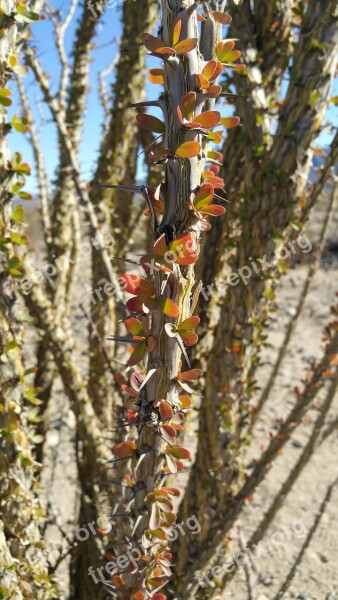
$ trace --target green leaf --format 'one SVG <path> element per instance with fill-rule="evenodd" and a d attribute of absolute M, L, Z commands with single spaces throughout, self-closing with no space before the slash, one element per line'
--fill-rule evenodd
<path fill-rule="evenodd" d="M 19 117 L 16 115 L 14 115 L 11 122 L 13 128 L 17 131 L 21 133 L 25 133 L 28 129 L 28 122 L 27 118 L 23 117 Z"/>

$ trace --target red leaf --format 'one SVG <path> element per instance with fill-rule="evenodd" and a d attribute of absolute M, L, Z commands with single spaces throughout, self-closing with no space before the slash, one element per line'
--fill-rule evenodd
<path fill-rule="evenodd" d="M 142 591 L 138 591 L 134 594 L 133 595 L 133 600 L 144 600 L 145 598 L 145 596 L 143 592 Z"/>
<path fill-rule="evenodd" d="M 126 305 L 130 313 L 138 313 L 142 311 L 143 309 L 143 304 L 144 300 L 143 296 L 138 296 L 127 300 Z"/>
<path fill-rule="evenodd" d="M 198 38 L 190 38 L 182 41 L 176 44 L 175 47 L 176 52 L 180 54 L 184 54 L 189 52 L 196 48 L 198 42 Z"/>
<path fill-rule="evenodd" d="M 148 70 L 148 77 L 151 83 L 156 84 L 164 84 L 164 70 L 162 69 L 153 68 Z"/>
<path fill-rule="evenodd" d="M 151 115 L 145 113 L 141 113 L 137 115 L 136 119 L 139 125 L 144 129 L 150 132 L 153 132 L 161 134 L 165 134 L 165 124 L 159 119 Z"/>
<path fill-rule="evenodd" d="M 168 425 L 160 425 L 160 427 L 162 431 L 163 436 L 166 441 L 170 443 L 170 442 L 175 441 L 176 437 L 176 432 L 174 428 Z"/>
<path fill-rule="evenodd" d="M 139 295 L 148 296 L 154 294 L 154 288 L 152 283 L 147 281 L 136 275 L 132 274 L 122 274 L 119 278 L 119 283 L 124 291 L 130 294 L 135 295 Z"/>
<path fill-rule="evenodd" d="M 201 146 L 199 142 L 195 141 L 191 141 L 189 142 L 185 142 L 178 147 L 175 152 L 175 155 L 181 158 L 192 158 L 197 156 L 201 151 Z"/>
<path fill-rule="evenodd" d="M 209 129 L 214 127 L 219 124 L 221 116 L 219 112 L 217 111 L 206 111 L 195 117 L 194 118 L 194 122 L 196 122 L 200 124 L 203 128 L 205 128 Z"/>
<path fill-rule="evenodd" d="M 134 455 L 137 450 L 137 444 L 131 440 L 127 440 L 126 442 L 116 444 L 113 449 L 113 452 L 116 457 L 121 458 L 130 457 Z"/>
<path fill-rule="evenodd" d="M 173 411 L 169 404 L 167 403 L 163 400 L 160 401 L 159 409 L 162 422 L 163 421 L 171 419 L 173 416 Z"/>

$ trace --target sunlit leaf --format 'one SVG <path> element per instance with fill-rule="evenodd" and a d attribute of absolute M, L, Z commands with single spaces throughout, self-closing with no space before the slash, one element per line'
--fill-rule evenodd
<path fill-rule="evenodd" d="M 223 131 L 217 131 L 210 133 L 207 137 L 207 139 L 217 144 L 221 143 L 223 135 Z"/>
<path fill-rule="evenodd" d="M 196 79 L 196 84 L 199 89 L 208 89 L 209 87 L 209 80 L 202 74 L 197 74 Z"/>
<path fill-rule="evenodd" d="M 179 41 L 181 32 L 182 23 L 181 19 L 178 19 L 174 25 L 173 30 L 172 41 L 172 45 L 175 47 Z"/>
<path fill-rule="evenodd" d="M 200 322 L 200 318 L 197 316 L 191 316 L 178 325 L 177 327 L 180 333 L 183 331 L 188 331 L 198 326 Z"/>
<path fill-rule="evenodd" d="M 238 50 L 233 50 L 235 51 L 227 52 L 222 52 L 219 58 L 222 63 L 226 63 L 231 64 L 241 56 L 241 52 Z"/>
<path fill-rule="evenodd" d="M 113 453 L 116 457 L 120 458 L 124 458 L 132 456 L 136 453 L 137 449 L 137 444 L 131 440 L 127 440 L 127 441 L 120 443 L 116 444 L 113 449 Z"/>
<path fill-rule="evenodd" d="M 194 207 L 198 210 L 206 205 L 211 202 L 212 199 L 214 195 L 214 189 L 212 185 L 207 183 L 203 184 L 202 184 L 200 188 L 196 194 L 194 200 Z"/>
<path fill-rule="evenodd" d="M 223 160 L 223 156 L 221 152 L 213 151 L 208 151 L 207 156 L 207 160 L 208 158 L 211 159 L 216 160 L 220 162 Z"/>
<path fill-rule="evenodd" d="M 154 84 L 164 84 L 164 73 L 165 73 L 163 69 L 158 69 L 154 68 L 148 70 L 148 77 L 150 82 Z"/>
<path fill-rule="evenodd" d="M 166 129 L 165 130 L 165 125 L 161 120 L 156 117 L 149 115 L 145 113 L 141 113 L 137 115 L 136 119 L 139 125 L 144 129 L 150 132 L 156 132 L 154 133 L 164 134 Z"/>
<path fill-rule="evenodd" d="M 175 49 L 177 53 L 182 54 L 188 53 L 189 52 L 196 48 L 198 42 L 198 38 L 189 38 L 187 39 L 182 41 L 175 45 Z"/>
<path fill-rule="evenodd" d="M 190 92 L 183 96 L 182 98 L 179 105 L 183 118 L 189 121 L 192 119 L 194 110 L 195 110 L 196 100 L 197 97 L 196 92 Z"/>
<path fill-rule="evenodd" d="M 165 298 L 156 301 L 159 307 L 165 315 L 174 318 L 178 318 L 180 314 L 179 308 L 177 306 L 171 299 L 168 298 L 164 299 Z"/>
<path fill-rule="evenodd" d="M 205 78 L 210 81 L 216 69 L 216 67 L 218 63 L 218 61 L 214 60 L 210 60 L 204 67 L 202 73 Z"/>
<path fill-rule="evenodd" d="M 234 117 L 221 118 L 221 124 L 226 128 L 230 129 L 238 126 L 240 122 L 240 118 L 236 116 L 232 116 Z"/>
<path fill-rule="evenodd" d="M 128 332 L 133 335 L 137 336 L 146 334 L 145 333 L 142 324 L 138 319 L 134 318 L 130 318 L 125 321 L 125 326 Z"/>
<path fill-rule="evenodd" d="M 221 116 L 219 112 L 217 111 L 206 111 L 195 117 L 194 118 L 194 122 L 195 122 L 199 123 L 202 127 L 207 128 L 207 129 L 212 128 L 219 124 Z"/>
<path fill-rule="evenodd" d="M 191 141 L 189 142 L 185 142 L 178 147 L 175 152 L 175 155 L 181 158 L 192 158 L 197 156 L 201 151 L 201 146 L 199 142 L 195 141 Z"/>

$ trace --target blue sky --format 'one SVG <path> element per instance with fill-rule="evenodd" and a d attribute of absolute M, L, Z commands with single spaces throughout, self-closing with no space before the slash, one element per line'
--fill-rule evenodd
<path fill-rule="evenodd" d="M 93 53 L 91 68 L 90 87 L 85 118 L 85 124 L 80 151 L 80 161 L 82 177 L 88 181 L 95 168 L 101 133 L 101 126 L 103 115 L 97 92 L 99 72 L 108 67 L 118 50 L 117 40 L 121 33 L 120 18 L 122 0 L 116 0 L 116 7 L 106 7 L 105 13 L 98 22 L 95 41 L 96 47 Z M 24 81 L 38 126 L 39 134 L 49 176 L 53 181 L 58 158 L 57 140 L 55 127 L 51 121 L 51 116 L 34 81 L 33 75 L 29 72 Z M 57 92 L 60 73 L 60 68 L 54 41 L 53 27 L 50 21 L 46 19 L 36 23 L 32 27 L 32 40 L 45 70 L 50 76 L 50 86 L 53 91 Z M 14 132 L 9 135 L 9 142 L 12 153 L 16 150 L 22 152 L 25 161 L 33 166 L 34 162 L 30 145 L 27 139 L 27 135 Z M 67 54 L 70 55 L 75 32 L 81 11 L 79 0 L 75 14 L 66 34 L 65 43 Z M 16 114 L 22 114 L 18 105 L 19 99 L 13 82 L 11 86 L 13 93 L 13 105 L 10 110 L 10 115 Z M 68 9 L 69 0 L 55 0 L 53 5 L 64 16 Z M 34 167 L 32 175 L 27 181 L 26 190 L 34 193 L 37 189 Z M 328 117 L 337 123 L 338 108 L 331 106 Z M 149 98 L 154 97 L 158 94 L 158 87 L 149 85 L 147 89 Z M 320 141 L 323 146 L 329 143 L 330 138 L 325 131 L 321 136 Z M 108 90 L 114 78 L 114 72 L 106 80 Z M 159 66 L 157 59 L 151 58 L 148 66 Z M 231 115 L 232 107 L 224 107 L 222 113 Z M 338 95 L 338 85 L 336 81 L 334 95 Z M 140 161 L 139 176 L 142 176 L 142 161 Z"/>

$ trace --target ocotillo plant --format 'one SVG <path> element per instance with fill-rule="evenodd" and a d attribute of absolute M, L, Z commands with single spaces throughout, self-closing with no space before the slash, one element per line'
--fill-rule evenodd
<path fill-rule="evenodd" d="M 154 244 L 150 253 L 140 259 L 139 265 L 146 275 L 131 273 L 122 275 L 119 282 L 132 297 L 127 301 L 128 318 L 124 322 L 129 335 L 123 340 L 132 346 L 128 366 L 135 369 L 129 383 L 122 381 L 122 389 L 130 399 L 125 425 L 136 427 L 138 435 L 114 446 L 115 461 L 128 460 L 130 468 L 126 480 L 134 493 L 128 508 L 133 516 L 133 525 L 128 538 L 131 547 L 138 545 L 142 557 L 136 566 L 132 562 L 118 576 L 113 570 L 113 585 L 122 592 L 123 599 L 142 599 L 148 597 L 163 600 L 167 597 L 160 592 L 171 576 L 171 555 L 169 549 L 170 528 L 176 521 L 173 498 L 179 496 L 179 489 L 165 486 L 166 476 L 185 469 L 182 460 L 190 458 L 189 450 L 181 446 L 176 439 L 183 426 L 186 411 L 191 406 L 190 385 L 200 374 L 199 369 L 190 370 L 186 347 L 193 346 L 199 339 L 193 330 L 199 325 L 199 317 L 193 314 L 199 289 L 195 279 L 195 264 L 199 258 L 201 233 L 209 229 L 208 216 L 222 216 L 226 209 L 213 201 L 222 199 L 218 194 L 223 187 L 223 180 L 218 177 L 221 155 L 209 145 L 221 143 L 223 132 L 217 126 L 232 127 L 238 125 L 239 119 L 235 117 L 223 119 L 219 111 L 214 110 L 214 102 L 223 94 L 218 79 L 225 68 L 243 69 L 244 65 L 234 63 L 240 56 L 233 40 L 222 40 L 222 27 L 232 20 L 225 12 L 210 11 L 205 2 L 162 0 L 162 24 L 157 38 L 145 32 L 143 43 L 152 56 L 163 60 L 163 68 L 149 70 L 150 82 L 165 86 L 158 100 L 140 105 L 161 108 L 163 119 L 143 113 L 137 115 L 138 125 L 162 137 L 161 143 L 149 153 L 148 160 L 165 163 L 165 180 L 155 192 L 145 187 L 138 188 L 146 201 L 154 233 Z M 202 29 L 199 43 L 198 20 Z"/>

